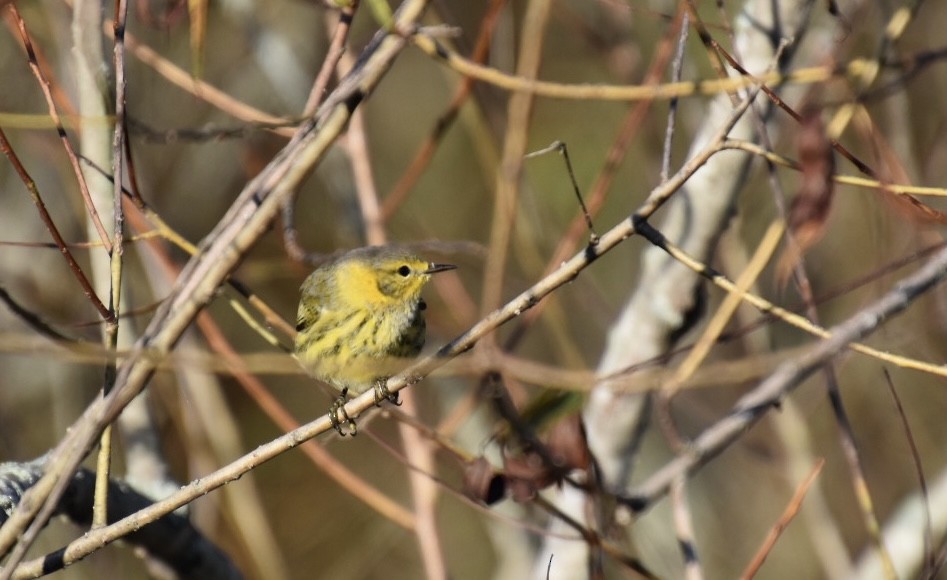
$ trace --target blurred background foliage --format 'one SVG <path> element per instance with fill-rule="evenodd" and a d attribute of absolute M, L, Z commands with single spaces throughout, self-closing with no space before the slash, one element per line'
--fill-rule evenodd
<path fill-rule="evenodd" d="M 253 578 L 416 578 L 424 575 L 416 537 L 384 519 L 324 475 L 303 453 L 290 452 L 229 486 L 249 489 L 269 523 L 241 524 L 242 501 L 218 491 L 193 505 L 194 521 Z M 129 134 L 141 195 L 174 229 L 195 244 L 208 234 L 250 178 L 287 142 L 285 137 L 240 119 L 164 78 L 150 65 L 130 55 L 127 61 Z M 142 1 L 131 4 L 128 29 L 136 42 L 237 100 L 276 117 L 297 120 L 328 48 L 327 24 L 338 21 L 334 10 L 314 1 L 209 2 L 202 46 L 195 51 L 185 2 Z M 435 284 L 427 291 L 429 346 L 439 346 L 471 325 L 482 313 L 479 305 L 509 93 L 478 83 L 415 186 L 384 226 L 391 241 L 424 243 L 432 258 L 457 263 L 460 287 Z M 889 65 L 878 84 L 893 84 L 864 103 L 874 127 L 894 154 L 886 155 L 858 128 L 844 134 L 843 144 L 892 181 L 942 187 L 947 181 L 947 69 L 944 65 L 945 2 L 922 1 L 891 58 L 930 53 L 933 61 L 907 80 Z M 780 466 L 786 458 L 774 426 L 765 421 L 691 481 L 697 537 L 708 577 L 731 577 L 744 567 L 796 487 Z M 903 269 L 855 288 L 846 284 L 939 241 L 944 228 L 918 219 L 873 189 L 839 185 L 822 239 L 805 257 L 815 296 L 837 291 L 841 295 L 818 306 L 824 326 L 841 321 L 889 289 Z M 0 312 L 0 459 L 25 461 L 53 447 L 102 385 L 102 363 L 80 364 L 37 335 L 5 307 Z M 640 84 L 678 9 L 671 1 L 558 0 L 545 33 L 540 78 L 565 83 Z M 68 335 L 100 345 L 98 317 L 55 248 L 14 245 L 20 242 L 49 243 L 49 237 L 17 175 L 6 161 L 0 164 L 0 283 L 19 303 Z M 561 289 L 513 354 L 565 369 L 595 369 L 610 324 L 634 286 L 642 241 L 633 237 Z M 409 46 L 374 94 L 362 104 L 372 177 L 383 203 L 451 100 L 461 76 Z M 67 242 L 87 242 L 86 213 L 66 158 L 9 17 L 0 37 L 0 124 L 35 181 Z M 173 475 L 179 482 L 189 482 L 280 434 L 280 429 L 231 376 L 219 374 L 220 405 L 212 415 L 235 423 L 224 451 L 208 442 L 209 416 L 194 413 L 192 395 L 179 389 L 177 368 L 157 373 L 146 393 Z M 919 486 L 903 430 L 876 361 L 848 354 L 839 359 L 840 380 L 873 497 L 882 522 Z M 506 518 L 537 523 L 544 516 L 529 505 L 503 505 L 503 518 L 443 492 L 437 521 L 452 578 L 514 577 L 528 566 L 537 534 Z M 578 209 L 561 157 L 553 154 L 526 161 L 502 294 L 507 300 L 539 279 Z M 586 192 L 599 175 L 631 103 L 538 99 L 529 122 L 527 151 L 559 140 L 567 143 L 579 186 Z M 366 244 L 349 157 L 338 146 L 299 191 L 295 213 L 301 247 L 317 254 Z M 853 559 L 868 543 L 820 377 L 795 392 L 816 455 L 828 459 L 820 481 Z M 840 2 L 841 18 L 817 2 L 798 66 L 815 66 L 875 55 L 893 3 Z M 595 221 L 603 230 L 625 219 L 660 180 L 661 154 L 669 102 L 657 100 L 633 137 Z M 259 373 L 270 393 L 302 423 L 325 413 L 329 397 L 248 326 L 220 299 L 207 310 L 239 353 L 269 354 L 280 371 Z M 400 446 L 396 422 L 380 417 L 363 420 L 370 435 L 325 444 L 335 458 L 403 506 L 412 505 L 405 462 L 374 439 Z M 947 404 L 944 378 L 890 368 L 927 474 L 944 470 Z M 311 267 L 287 257 L 278 222 L 234 274 L 290 323 L 294 318 L 299 285 Z M 60 110 L 75 99 L 69 4 L 56 0 L 16 3 L 61 95 Z M 943 288 L 888 324 L 869 343 L 926 361 L 945 362 L 947 318 Z M 735 279 L 741 263 L 734 255 L 749 253 L 776 212 L 764 166 L 755 162 L 714 265 Z M 164 294 L 143 241 L 126 247 L 123 334 L 142 328 Z M 754 381 L 680 394 L 674 414 L 685 436 L 711 426 Z M 432 377 L 416 387 L 422 421 L 435 427 L 478 387 L 475 372 Z M 818 577 L 806 528 L 793 524 L 764 567 L 767 578 Z M 664 502 L 643 516 L 665 535 L 637 537 L 636 554 L 659 575 L 673 577 L 681 571 Z M 469 55 L 489 3 L 442 0 L 430 8 L 425 23 L 455 26 L 457 51 Z M 514 0 L 502 7 L 490 47 L 489 66 L 514 71 L 526 1 Z M 129 550 L 114 545 L 59 575 L 70 578 L 147 577 L 146 571 Z M 455 440 L 474 456 L 487 448 L 498 421 L 486 405 L 476 405 L 463 419 Z M 790 104 L 815 103 L 829 112 L 852 97 L 852 87 L 842 81 L 786 89 Z M 680 166 L 704 111 L 704 96 L 681 100 L 672 167 Z M 713 72 L 696 33 L 686 43 L 683 79 L 712 78 Z M 352 56 L 365 46 L 380 25 L 365 6 L 357 11 L 348 44 Z M 779 287 L 770 268 L 760 281 L 760 292 L 789 309 L 804 307 L 793 286 Z M 638 462 L 642 477 L 672 456 L 655 428 Z M 777 111 L 772 148 L 792 158 L 797 125 Z M 769 330 L 773 352 L 809 343 L 811 338 L 776 322 Z M 75 536 L 76 528 L 57 521 L 33 552 L 43 554 Z M 725 23 L 713 2 L 698 5 L 715 38 L 728 45 Z M 457 490 L 461 473 L 456 460 L 438 455 L 438 477 Z M 715 349 L 712 360 L 752 356 L 739 340 Z M 515 399 L 523 403 L 544 386 L 516 384 Z M 788 193 L 799 187 L 796 172 L 776 170 Z M 196 331 L 184 349 L 210 350 Z M 99 248 L 73 249 L 83 267 Z M 183 251 L 163 245 L 178 267 L 188 259 Z M 268 536 L 277 549 L 262 558 L 259 537 Z M 710 288 L 710 312 L 723 294 Z M 947 209 L 942 199 L 924 198 L 933 208 Z M 494 528 L 517 538 L 504 545 Z M 727 0 L 725 10 L 736 14 L 741 4 Z M 839 173 L 858 173 L 840 159 Z M 511 331 L 501 327 L 499 344 Z"/>

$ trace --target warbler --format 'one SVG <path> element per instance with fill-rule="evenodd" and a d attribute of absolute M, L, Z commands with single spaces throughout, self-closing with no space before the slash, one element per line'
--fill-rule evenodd
<path fill-rule="evenodd" d="M 333 426 L 344 437 L 339 418 L 340 411 L 353 436 L 357 430 L 355 423 L 343 410 L 349 392 L 360 394 L 374 387 L 376 406 L 386 399 L 397 401 L 387 390 L 387 379 L 407 366 L 407 360 L 419 354 L 425 342 L 426 326 L 422 312 L 427 307 L 420 293 L 433 274 L 454 269 L 454 265 L 428 262 L 401 248 L 385 246 L 361 248 L 350 251 L 316 269 L 302 284 L 297 316 L 295 351 L 296 358 L 307 372 L 340 391 L 340 395 L 329 410 Z"/>

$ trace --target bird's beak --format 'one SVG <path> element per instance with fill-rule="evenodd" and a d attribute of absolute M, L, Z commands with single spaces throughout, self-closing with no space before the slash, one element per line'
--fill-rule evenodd
<path fill-rule="evenodd" d="M 457 266 L 449 264 L 442 264 L 430 263 L 428 269 L 423 273 L 428 274 L 432 274 L 445 271 L 452 270 L 457 268 Z"/>

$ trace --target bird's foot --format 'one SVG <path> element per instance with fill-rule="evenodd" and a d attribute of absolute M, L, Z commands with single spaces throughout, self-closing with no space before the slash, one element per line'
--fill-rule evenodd
<path fill-rule="evenodd" d="M 397 406 L 401 405 L 398 391 L 392 394 L 389 390 L 387 386 L 388 377 L 381 377 L 374 382 L 374 397 L 375 405 L 380 407 L 382 402 L 386 400 Z"/>
<path fill-rule="evenodd" d="M 343 437 L 347 434 L 341 427 L 344 422 L 348 430 L 348 434 L 354 437 L 357 433 L 357 423 L 348 414 L 345 409 L 345 405 L 348 400 L 348 388 L 343 388 L 341 394 L 333 403 L 330 407 L 329 412 L 330 421 L 333 428 Z"/>

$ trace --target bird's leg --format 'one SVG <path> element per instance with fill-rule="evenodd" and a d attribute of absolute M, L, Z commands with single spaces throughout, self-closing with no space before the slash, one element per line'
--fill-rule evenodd
<path fill-rule="evenodd" d="M 345 409 L 345 405 L 348 399 L 348 388 L 343 388 L 339 396 L 330 407 L 329 412 L 330 421 L 333 428 L 343 437 L 346 435 L 341 426 L 343 420 L 346 424 L 350 435 L 354 437 L 357 433 L 357 424 L 347 413 Z M 341 421 L 340 416 L 343 418 Z"/>
<path fill-rule="evenodd" d="M 374 396 L 375 406 L 380 407 L 382 402 L 386 400 L 397 406 L 401 405 L 398 391 L 393 394 L 389 391 L 387 385 L 388 377 L 379 377 L 374 384 Z"/>

